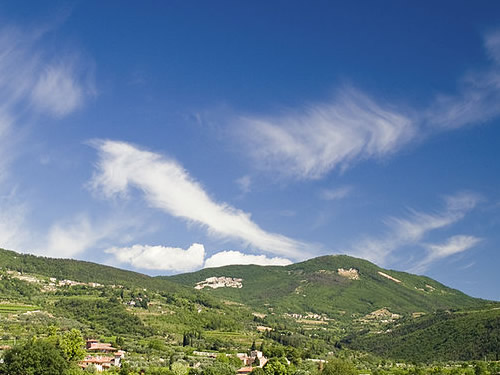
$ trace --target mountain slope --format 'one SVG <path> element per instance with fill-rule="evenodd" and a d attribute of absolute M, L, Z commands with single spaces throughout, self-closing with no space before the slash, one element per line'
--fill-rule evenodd
<path fill-rule="evenodd" d="M 0 249 L 0 269 L 16 271 L 22 273 L 30 273 L 48 277 L 53 277 L 61 280 L 66 279 L 88 283 L 90 282 L 104 284 L 116 284 L 131 287 L 151 288 L 168 291 L 187 291 L 188 289 L 168 280 L 155 278 L 135 272 L 120 269 L 95 263 L 70 259 L 65 259 L 51 258 L 18 253 L 10 250 Z"/>
<path fill-rule="evenodd" d="M 385 333 L 359 333 L 344 339 L 343 342 L 354 349 L 369 351 L 383 357 L 388 357 L 400 360 L 408 360 L 426 362 L 430 361 L 484 359 L 494 360 L 498 361 L 500 357 L 500 308 L 495 308 L 488 310 L 451 313 L 443 311 L 416 319 L 410 319 L 404 323 L 399 323 L 392 329 Z"/>
<path fill-rule="evenodd" d="M 219 288 L 208 291 L 219 297 L 246 304 L 260 310 L 265 306 L 279 312 L 303 313 L 308 312 L 327 315 L 334 318 L 353 315 L 360 316 L 382 308 L 388 308 L 391 312 L 401 314 L 419 312 L 430 312 L 440 309 L 462 309 L 486 305 L 487 301 L 470 297 L 459 291 L 447 287 L 427 277 L 414 275 L 403 272 L 385 270 L 365 260 L 342 255 L 321 257 L 283 267 L 246 265 L 247 266 L 228 266 L 201 270 L 197 272 L 161 278 L 177 282 L 193 287 L 198 283 L 210 277 L 223 276 L 242 279 L 242 288 Z"/>
<path fill-rule="evenodd" d="M 470 359 L 485 356 L 492 358 L 498 355 L 499 303 L 472 298 L 428 278 L 401 272 L 385 270 L 365 260 L 344 256 L 327 256 L 284 267 L 232 266 L 201 270 L 197 272 L 169 277 L 153 277 L 92 263 L 73 260 L 38 257 L 0 249 L 0 345 L 11 345 L 14 337 L 27 338 L 38 332 L 46 333 L 46 327 L 55 326 L 63 329 L 78 328 L 88 337 L 120 335 L 131 349 L 144 353 L 154 340 L 170 345 L 180 345 L 186 342 L 198 350 L 218 350 L 245 351 L 254 342 L 295 348 L 308 357 L 319 358 L 343 345 L 359 350 L 368 351 L 385 357 L 411 360 L 448 359 Z M 217 283 L 231 287 L 197 290 L 193 287 L 209 284 L 205 279 L 221 275 L 228 278 L 212 280 L 212 287 Z M 458 357 L 453 356 L 463 348 L 469 348 Z M 455 309 L 460 311 L 448 311 L 434 312 L 441 309 Z"/>

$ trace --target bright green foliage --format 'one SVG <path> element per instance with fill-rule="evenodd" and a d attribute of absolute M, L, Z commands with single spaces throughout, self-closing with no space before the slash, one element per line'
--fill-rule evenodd
<path fill-rule="evenodd" d="M 324 366 L 321 375 L 357 375 L 357 371 L 355 367 L 351 363 L 341 359 L 337 358 L 330 358 Z"/>
<path fill-rule="evenodd" d="M 64 357 L 62 353 L 52 342 L 45 340 L 32 340 L 21 346 L 16 346 L 5 353 L 4 358 L 4 362 L 0 368 L 0 373 L 6 375 L 12 375 L 16 374 L 23 375 L 60 375 L 67 374 L 70 368 L 70 364 Z"/>
<path fill-rule="evenodd" d="M 188 371 L 188 370 L 187 366 L 179 362 L 176 362 L 171 365 L 171 370 L 174 375 L 186 375 Z"/>
<path fill-rule="evenodd" d="M 474 368 L 474 375 L 485 375 L 487 374 L 487 370 L 486 365 L 484 362 L 479 361 L 475 363 Z"/>
<path fill-rule="evenodd" d="M 84 371 L 87 374 L 95 374 L 97 373 L 97 369 L 95 365 L 93 364 L 91 364 L 87 366 Z"/>
<path fill-rule="evenodd" d="M 126 334 L 135 333 L 145 335 L 149 335 L 150 331 L 141 321 L 139 318 L 127 312 L 123 305 L 115 300 L 91 299 L 85 298 L 74 297 L 70 298 L 62 299 L 56 303 L 55 307 L 57 312 L 63 316 L 75 319 L 83 323 L 88 323 L 94 326 L 98 330 L 107 334 Z"/>
<path fill-rule="evenodd" d="M 220 353 L 222 354 L 219 354 L 216 358 L 216 362 L 222 363 L 229 364 L 229 357 L 224 354 Z"/>
<path fill-rule="evenodd" d="M 254 367 L 251 373 L 251 375 L 266 375 L 265 371 L 260 367 L 256 367 L 255 369 Z"/>
<path fill-rule="evenodd" d="M 219 362 L 215 361 L 214 364 L 204 369 L 203 374 L 204 375 L 234 375 L 235 373 L 235 368 L 230 365 L 231 364 Z"/>
<path fill-rule="evenodd" d="M 85 343 L 82 336 L 80 331 L 76 329 L 72 329 L 71 331 L 64 332 L 60 337 L 58 341 L 58 346 L 66 360 L 70 362 L 76 362 L 84 358 L 86 352 L 84 348 Z"/>
<path fill-rule="evenodd" d="M 149 375 L 173 375 L 173 371 L 168 368 L 164 367 L 150 367 L 149 369 L 148 367 L 146 374 Z"/>
<path fill-rule="evenodd" d="M 288 368 L 287 363 L 285 358 L 271 358 L 266 364 L 263 369 L 266 375 L 287 375 L 288 373 Z"/>

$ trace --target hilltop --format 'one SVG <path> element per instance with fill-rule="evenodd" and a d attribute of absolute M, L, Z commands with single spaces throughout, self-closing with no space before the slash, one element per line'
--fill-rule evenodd
<path fill-rule="evenodd" d="M 427 313 L 442 309 L 463 309 L 483 306 L 489 302 L 468 296 L 460 291 L 450 288 L 430 278 L 392 270 L 383 269 L 368 261 L 344 255 L 333 255 L 320 257 L 287 266 L 276 266 L 236 265 L 204 269 L 196 272 L 161 278 L 193 287 L 202 286 L 203 281 L 213 277 L 228 277 L 239 281 L 239 287 L 221 287 L 213 289 L 209 285 L 203 290 L 208 290 L 212 295 L 237 302 L 247 304 L 263 312 L 273 311 L 277 312 L 325 314 L 332 318 L 361 316 L 383 308 L 397 314 Z"/>

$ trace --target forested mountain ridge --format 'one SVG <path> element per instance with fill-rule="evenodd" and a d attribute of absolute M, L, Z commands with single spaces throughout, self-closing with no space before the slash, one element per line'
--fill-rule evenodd
<path fill-rule="evenodd" d="M 466 360 L 473 358 L 480 358 L 498 361 L 500 357 L 500 311 L 498 307 L 487 310 L 451 313 L 447 311 L 441 311 L 418 319 L 401 322 L 388 329 L 386 334 L 368 334 L 361 332 L 343 339 L 343 343 L 355 349 L 370 351 L 384 357 L 424 362 L 429 361 L 438 361 L 444 358 L 455 361 Z"/>
<path fill-rule="evenodd" d="M 210 277 L 229 277 L 241 280 L 241 288 L 223 287 L 212 289 L 208 286 L 204 289 L 209 290 L 212 295 L 249 305 L 257 309 L 299 313 L 311 312 L 339 318 L 345 316 L 362 315 L 384 308 L 398 314 L 418 313 L 422 312 L 427 313 L 442 309 L 463 309 L 483 306 L 490 302 L 468 296 L 460 291 L 450 288 L 430 278 L 397 271 L 383 269 L 365 260 L 342 255 L 320 257 L 287 266 L 274 266 L 236 265 L 205 269 L 195 272 L 163 278 L 194 287 Z"/>
<path fill-rule="evenodd" d="M 193 350 L 227 352 L 245 351 L 256 345 L 267 347 L 269 353 L 291 353 L 302 358 L 325 358 L 328 354 L 345 348 L 372 353 L 383 358 L 411 360 L 442 360 L 496 358 L 499 352 L 498 323 L 500 319 L 500 303 L 473 298 L 429 278 L 381 268 L 365 260 L 342 255 L 321 257 L 283 267 L 239 265 L 205 269 L 196 272 L 173 276 L 154 277 L 88 262 L 40 257 L 0 249 L 0 345 L 10 345 L 18 339 L 49 334 L 52 326 L 64 330 L 75 328 L 81 330 L 85 337 L 101 337 L 105 340 L 120 341 L 123 348 L 131 353 L 155 353 L 160 358 L 164 350 Z M 457 356 L 466 341 L 470 350 Z M 416 345 L 422 350 L 415 352 Z"/>
<path fill-rule="evenodd" d="M 0 269 L 16 271 L 22 273 L 31 273 L 59 279 L 66 279 L 89 283 L 89 282 L 112 285 L 113 284 L 134 287 L 151 288 L 176 291 L 187 289 L 177 284 L 164 279 L 151 277 L 140 273 L 135 272 L 90 262 L 71 259 L 52 258 L 19 253 L 10 250 L 0 249 Z"/>

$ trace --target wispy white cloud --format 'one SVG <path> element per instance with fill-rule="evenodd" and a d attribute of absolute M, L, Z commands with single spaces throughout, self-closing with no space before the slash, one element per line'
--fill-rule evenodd
<path fill-rule="evenodd" d="M 352 191 L 352 187 L 350 186 L 344 186 L 340 187 L 331 189 L 325 189 L 321 190 L 320 194 L 320 198 L 324 200 L 337 200 L 345 198 L 350 195 Z"/>
<path fill-rule="evenodd" d="M 89 70 L 84 68 L 84 64 L 80 60 L 67 57 L 68 53 L 58 50 L 57 56 L 52 55 L 46 51 L 43 31 L 29 33 L 14 27 L 1 27 L 0 33 L 0 179 L 6 176 L 10 164 L 23 149 L 19 144 L 21 134 L 27 127 L 25 121 L 29 118 L 31 122 L 37 116 L 41 114 L 48 114 L 61 117 L 70 113 L 82 105 L 86 96 L 90 94 L 93 83 L 92 77 L 88 74 Z"/>
<path fill-rule="evenodd" d="M 7 194 L 0 197 L 0 247 L 13 250 L 18 249 L 20 245 L 25 245 L 30 235 L 26 230 L 26 219 L 28 212 L 27 204 L 19 202 L 19 200 L 16 196 L 16 191 L 14 189 Z"/>
<path fill-rule="evenodd" d="M 437 260 L 445 258 L 455 254 L 464 252 L 476 246 L 482 239 L 474 236 L 466 235 L 457 235 L 449 238 L 445 243 L 439 244 L 426 244 L 427 253 L 426 257 L 409 270 L 418 273 L 426 270 L 430 264 Z"/>
<path fill-rule="evenodd" d="M 93 142 L 99 153 L 96 173 L 93 177 L 90 185 L 95 191 L 102 192 L 106 197 L 121 196 L 126 196 L 131 186 L 140 190 L 149 204 L 153 207 L 160 209 L 169 214 L 206 227 L 210 234 L 226 239 L 235 239 L 240 240 L 262 251 L 288 256 L 301 259 L 305 256 L 306 244 L 300 242 L 279 234 L 266 232 L 250 219 L 250 215 L 227 204 L 214 201 L 205 191 L 202 186 L 189 175 L 178 162 L 155 153 L 143 150 L 127 143 L 107 140 Z"/>
<path fill-rule="evenodd" d="M 75 79 L 75 71 L 73 66 L 68 64 L 48 66 L 40 75 L 31 93 L 31 99 L 37 108 L 59 117 L 66 115 L 72 112 L 83 104 L 84 96 L 83 89 L 80 82 Z"/>
<path fill-rule="evenodd" d="M 484 44 L 485 42 L 485 47 L 491 59 L 498 65 L 500 65 L 500 29 L 496 29 L 498 30 L 493 30 L 486 34 L 485 37 Z"/>
<path fill-rule="evenodd" d="M 117 239 L 125 232 L 129 225 L 120 220 L 91 220 L 87 215 L 81 214 L 65 222 L 58 222 L 52 225 L 46 237 L 45 244 L 40 244 L 36 252 L 45 256 L 70 258 L 78 256 L 90 249 L 97 246 L 102 241 L 113 239 Z"/>
<path fill-rule="evenodd" d="M 275 257 L 271 258 L 264 255 L 259 255 L 245 254 L 241 252 L 237 251 L 223 251 L 215 254 L 208 258 L 205 262 L 205 267 L 218 267 L 228 265 L 246 265 L 251 264 L 264 266 L 271 265 L 279 266 L 291 264 L 292 262 L 288 259 L 279 257 Z"/>
<path fill-rule="evenodd" d="M 480 199 L 477 194 L 463 192 L 445 198 L 445 204 L 443 209 L 437 212 L 429 213 L 425 213 L 411 210 L 409 216 L 404 218 L 398 218 L 394 217 L 386 220 L 389 230 L 385 236 L 373 238 L 367 238 L 357 243 L 350 249 L 346 252 L 375 262 L 381 265 L 385 265 L 389 257 L 392 253 L 405 246 L 419 244 L 429 232 L 439 229 L 447 227 L 463 219 L 467 213 L 475 207 Z M 429 262 L 434 261 L 431 258 Z"/>
<path fill-rule="evenodd" d="M 407 110 L 395 109 L 396 106 L 373 99 L 361 91 L 352 89 L 341 89 L 332 101 L 312 104 L 299 109 L 289 110 L 277 115 L 236 117 L 231 120 L 239 124 L 239 137 L 246 146 L 249 153 L 261 168 L 282 176 L 300 179 L 317 179 L 336 169 L 344 169 L 362 160 L 386 157 L 400 150 L 412 142 L 426 138 L 438 132 L 454 129 L 469 125 L 480 124 L 500 116 L 500 31 L 496 30 L 486 34 L 484 38 L 484 47 L 492 63 L 487 68 L 468 73 L 459 80 L 459 86 L 456 93 L 450 94 L 442 93 L 431 99 L 429 108 Z"/>
<path fill-rule="evenodd" d="M 249 193 L 251 190 L 252 179 L 251 178 L 249 175 L 244 175 L 236 180 L 236 183 L 240 189 L 243 194 Z"/>
<path fill-rule="evenodd" d="M 30 32 L 14 27 L 0 27 L 0 183 L 0 195 L 12 188 L 16 177 L 12 175 L 11 165 L 25 148 L 23 140 L 29 132 L 29 128 L 41 115 L 46 114 L 62 118 L 80 107 L 91 92 L 93 85 L 92 78 L 81 59 L 69 58 L 70 52 L 59 47 L 55 55 L 47 51 L 54 50 L 45 39 L 47 28 Z M 44 244 L 45 235 L 41 234 L 35 242 L 33 234 L 34 230 L 27 214 L 29 210 L 29 202 L 24 199 L 22 204 L 16 204 L 17 198 L 8 192 L 9 201 L 0 198 L 0 246 L 9 247 L 18 250 L 34 252 L 44 252 L 48 255 L 61 256 L 71 256 L 80 252 L 96 239 L 90 235 L 89 225 L 84 220 L 69 227 L 64 227 L 57 224 L 51 227 Z"/>
<path fill-rule="evenodd" d="M 415 128 L 409 116 L 377 102 L 353 88 L 341 91 L 332 102 L 312 105 L 299 111 L 290 111 L 279 116 L 263 117 L 246 117 L 239 120 L 242 127 L 242 134 L 249 151 L 261 167 L 271 169 L 285 176 L 295 177 L 300 179 L 317 178 L 338 167 L 345 167 L 362 159 L 383 157 L 399 149 L 414 136 Z"/>
<path fill-rule="evenodd" d="M 481 70 L 470 71 L 459 80 L 459 85 L 458 92 L 454 94 L 442 94 L 438 95 L 434 102 L 427 111 L 423 111 L 421 121 L 423 125 L 432 128 L 442 128 L 446 130 L 454 129 L 469 125 L 480 124 L 500 116 L 500 30 L 494 30 L 484 35 L 484 47 L 487 54 L 490 58 L 491 64 L 487 67 Z"/>
<path fill-rule="evenodd" d="M 202 268 L 205 256 L 205 250 L 203 244 L 193 243 L 188 249 L 160 246 L 136 245 L 129 247 L 114 247 L 106 250 L 105 252 L 111 254 L 121 263 L 129 264 L 140 269 L 184 272 L 191 271 Z"/>

